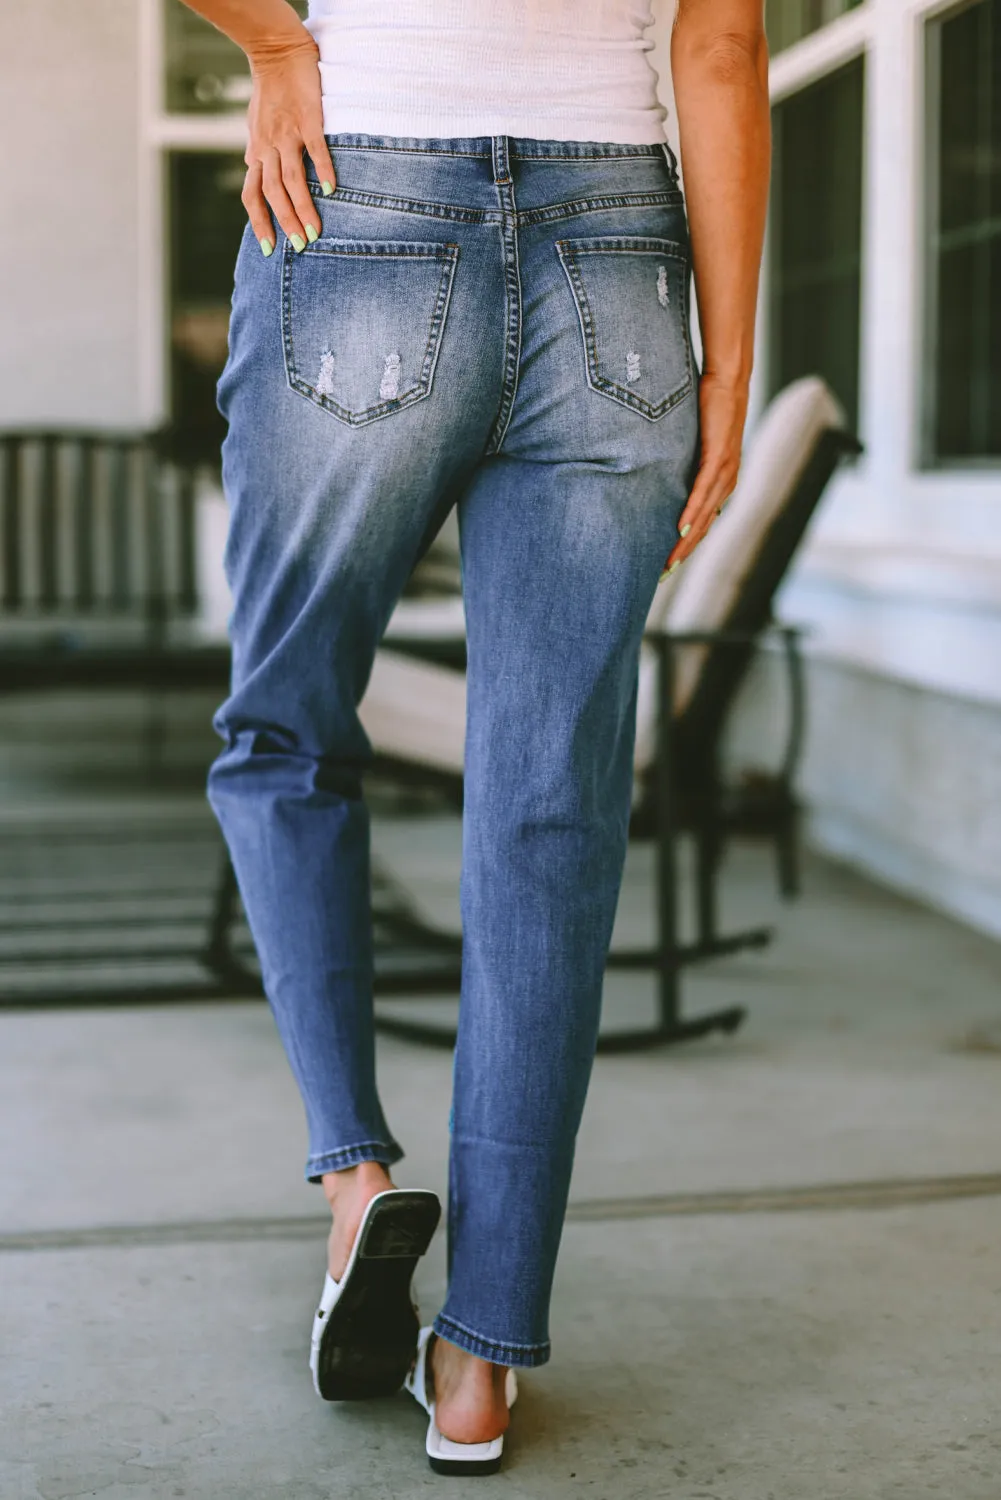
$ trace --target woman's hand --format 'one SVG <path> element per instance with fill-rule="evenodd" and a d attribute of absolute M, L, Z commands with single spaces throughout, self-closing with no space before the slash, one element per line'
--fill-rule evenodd
<path fill-rule="evenodd" d="M 264 256 L 270 256 L 275 245 L 271 212 L 297 252 L 319 236 L 320 225 L 304 170 L 303 149 L 309 152 L 325 197 L 333 193 L 336 183 L 333 165 L 323 132 L 320 76 L 317 64 L 318 50 L 304 27 L 301 41 L 280 44 L 250 56 L 253 88 L 248 114 L 248 146 L 244 157 L 248 168 L 241 197 Z"/>
<path fill-rule="evenodd" d="M 740 464 L 742 439 L 748 404 L 747 381 L 726 382 L 708 371 L 702 375 L 699 392 L 701 437 L 701 459 L 693 489 L 679 521 L 680 539 L 668 558 L 666 566 L 672 570 L 689 555 L 704 537 L 736 485 Z"/>

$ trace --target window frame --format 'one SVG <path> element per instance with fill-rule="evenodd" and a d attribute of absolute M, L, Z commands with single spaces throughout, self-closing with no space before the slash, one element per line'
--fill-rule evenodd
<path fill-rule="evenodd" d="M 920 306 L 917 310 L 916 411 L 917 422 L 915 468 L 930 475 L 951 473 L 992 475 L 1001 470 L 1001 454 L 940 456 L 935 450 L 935 429 L 939 386 L 938 349 L 939 275 L 933 248 L 933 238 L 939 219 L 941 68 L 941 25 L 975 7 L 981 0 L 934 0 L 916 11 L 914 21 L 919 33 L 916 40 L 915 95 L 916 144 L 919 162 L 915 224 L 918 241 L 918 267 Z"/>
<path fill-rule="evenodd" d="M 795 43 L 770 60 L 769 95 L 771 108 L 823 79 L 861 56 L 865 60 L 867 75 L 870 70 L 870 48 L 878 0 L 869 0 Z M 755 345 L 755 365 L 750 404 L 751 425 L 762 413 L 768 401 L 768 374 L 771 359 L 770 332 L 774 318 L 771 300 L 772 224 L 769 214 L 762 261 Z M 865 226 L 869 170 L 864 136 L 863 141 L 862 186 L 863 227 L 861 257 L 859 329 L 860 339 L 858 402 L 858 435 L 864 440 L 867 406 L 867 373 L 865 353 L 866 311 L 868 296 L 868 265 Z M 864 462 L 864 456 L 852 463 Z"/>
<path fill-rule="evenodd" d="M 830 20 L 821 22 L 817 27 L 781 47 L 776 48 L 773 55 L 777 59 L 796 49 L 808 41 L 827 31 L 830 27 L 838 25 L 848 16 L 872 4 L 874 0 L 853 0 L 848 9 Z M 767 0 L 766 1 L 766 27 L 767 25 Z"/>
<path fill-rule="evenodd" d="M 858 431 L 863 420 L 863 367 L 865 251 L 866 247 L 866 179 L 865 136 L 868 107 L 870 54 L 868 48 L 861 47 L 795 89 L 770 100 L 772 111 L 829 82 L 844 70 L 857 64 L 861 65 L 861 148 L 859 198 L 859 231 L 858 254 L 859 300 L 855 379 L 855 410 L 853 430 Z M 777 322 L 774 275 L 775 233 L 782 233 L 781 206 L 773 191 L 769 214 L 769 232 L 763 259 L 763 275 L 768 288 L 768 298 L 763 310 L 767 326 L 764 350 L 765 355 L 763 376 L 766 392 L 772 388 L 778 351 L 774 345 Z M 773 171 L 773 189 L 777 179 L 781 193 L 782 161 L 778 157 L 778 171 Z"/>
<path fill-rule="evenodd" d="M 140 357 L 141 405 L 151 426 L 170 420 L 170 360 L 169 315 L 170 310 L 167 157 L 172 152 L 244 152 L 246 145 L 246 108 L 200 113 L 169 112 L 166 106 L 166 23 L 165 0 L 139 0 L 138 62 L 140 122 L 139 139 L 139 189 Z"/>

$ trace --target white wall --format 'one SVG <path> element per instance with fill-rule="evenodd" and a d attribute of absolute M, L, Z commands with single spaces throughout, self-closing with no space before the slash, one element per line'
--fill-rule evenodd
<path fill-rule="evenodd" d="M 922 361 L 924 130 L 923 25 L 941 0 L 867 0 L 865 5 L 771 61 L 771 96 L 782 98 L 864 51 L 866 66 L 860 427 L 865 456 L 833 481 L 780 599 L 780 615 L 808 626 L 810 721 L 802 778 L 814 843 L 1000 937 L 1001 931 L 1001 469 L 923 471 L 918 467 Z M 748 685 L 732 728 L 732 758 L 767 764 L 778 753 L 783 710 L 774 664 L 766 662 Z M 656 59 L 668 103 L 668 40 L 673 4 L 665 0 L 658 15 Z M 760 320 L 752 422 L 764 406 L 764 312 Z"/>
<path fill-rule="evenodd" d="M 138 284 L 139 186 L 137 5 L 134 0 L 33 0 L 24 4 L 0 4 L 0 138 L 4 143 L 2 222 L 0 242 L 0 424 L 88 424 L 128 426 L 141 420 L 140 288 Z"/>
<path fill-rule="evenodd" d="M 867 54 L 860 434 L 867 449 L 861 462 L 834 482 L 780 603 L 783 616 L 811 625 L 811 736 L 803 775 L 815 843 L 993 934 L 1001 936 L 1001 556 L 1001 469 L 922 471 L 919 466 L 925 267 L 922 229 L 927 168 L 924 146 L 924 22 L 941 6 L 937 0 L 866 0 L 868 4 L 773 68 L 773 94 L 788 92 L 813 68 L 865 45 Z"/>
<path fill-rule="evenodd" d="M 808 810 L 807 826 L 810 843 L 898 888 L 1001 939 L 1001 713 L 994 705 L 896 680 L 842 659 L 814 657 L 809 666 L 807 736 L 798 785 Z M 788 701 L 785 666 L 777 655 L 766 655 L 747 683 L 731 727 L 727 758 L 731 771 L 748 767 L 771 768 L 780 762 L 786 730 Z"/>
<path fill-rule="evenodd" d="M 866 451 L 860 463 L 832 486 L 785 599 L 785 611 L 816 625 L 818 649 L 897 679 L 1001 705 L 1001 469 L 921 471 L 919 464 L 924 283 L 923 196 L 925 181 L 923 43 L 926 17 L 942 8 L 937 0 L 867 0 L 867 4 L 774 63 L 772 94 L 785 95 L 817 69 L 867 49 L 860 430 Z"/>

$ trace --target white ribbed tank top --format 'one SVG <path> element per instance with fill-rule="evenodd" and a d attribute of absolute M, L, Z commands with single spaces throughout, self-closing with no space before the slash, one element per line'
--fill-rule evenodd
<path fill-rule="evenodd" d="M 319 47 L 325 131 L 418 137 L 467 137 L 487 135 L 642 144 L 662 144 L 665 111 L 657 96 L 657 75 L 650 62 L 651 0 L 310 0 L 307 25 Z"/>

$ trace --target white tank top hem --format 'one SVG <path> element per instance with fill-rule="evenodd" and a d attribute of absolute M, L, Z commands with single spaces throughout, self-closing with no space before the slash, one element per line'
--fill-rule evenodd
<path fill-rule="evenodd" d="M 650 62 L 651 0 L 311 0 L 307 26 L 319 46 L 324 132 L 416 138 L 474 138 L 488 136 L 662 146 L 666 112 L 657 95 L 658 76 Z"/>

